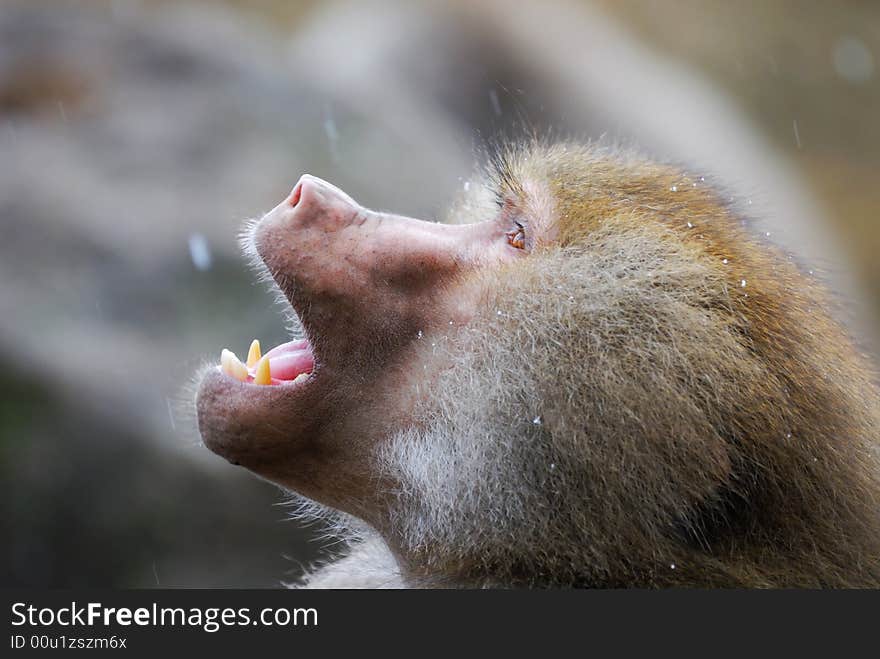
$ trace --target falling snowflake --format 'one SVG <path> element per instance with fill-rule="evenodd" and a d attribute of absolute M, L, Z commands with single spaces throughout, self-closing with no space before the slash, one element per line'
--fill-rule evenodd
<path fill-rule="evenodd" d="M 201 271 L 205 271 L 211 268 L 212 262 L 212 255 L 207 240 L 203 234 L 199 233 L 194 233 L 189 236 L 188 245 L 191 259 L 194 266 Z"/>

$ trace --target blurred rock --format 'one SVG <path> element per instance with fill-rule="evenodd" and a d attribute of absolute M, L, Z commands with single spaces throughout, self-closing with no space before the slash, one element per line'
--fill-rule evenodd
<path fill-rule="evenodd" d="M 155 585 L 154 564 L 163 585 L 276 585 L 291 574 L 287 551 L 307 559 L 316 549 L 296 526 L 272 524 L 285 516 L 275 489 L 235 471 L 197 445 L 180 393 L 199 357 L 257 333 L 280 341 L 284 329 L 238 259 L 235 235 L 242 218 L 271 206 L 289 189 L 305 162 L 330 157 L 321 139 L 302 127 L 322 121 L 323 104 L 287 78 L 266 34 L 229 13 L 208 8 L 111 13 L 93 5 L 17 2 L 0 8 L 0 227 L 0 357 L 16 376 L 3 379 L 0 391 L 18 423 L 2 418 L 5 521 L 6 585 Z M 200 235 L 212 267 L 200 271 L 189 249 L 194 235 Z"/>

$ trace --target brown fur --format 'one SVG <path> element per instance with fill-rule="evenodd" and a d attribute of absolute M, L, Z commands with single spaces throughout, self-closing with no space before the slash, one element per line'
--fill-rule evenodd
<path fill-rule="evenodd" d="M 878 462 L 880 403 L 869 365 L 830 314 L 825 293 L 784 254 L 747 233 L 740 219 L 703 180 L 620 151 L 565 144 L 514 151 L 499 161 L 493 183 L 501 202 L 527 216 L 539 205 L 530 190 L 550 191 L 557 238 L 510 265 L 478 275 L 484 295 L 481 314 L 462 332 L 442 338 L 455 367 L 441 376 L 436 396 L 420 406 L 417 423 L 380 450 L 380 469 L 397 483 L 389 528 L 382 531 L 411 582 L 432 585 L 850 587 L 880 587 L 880 486 Z"/>
<path fill-rule="evenodd" d="M 880 399 L 868 364 L 829 313 L 826 295 L 784 253 L 751 235 L 733 210 L 702 179 L 619 150 L 560 144 L 519 149 L 497 159 L 487 181 L 454 212 L 459 226 L 444 226 L 366 209 L 327 182 L 305 174 L 288 197 L 247 230 L 245 244 L 290 303 L 315 355 L 315 368 L 303 385 L 262 386 L 238 381 L 214 367 L 203 376 L 197 403 L 200 430 L 208 448 L 317 503 L 306 510 L 339 509 L 338 524 L 365 538 L 346 559 L 320 568 L 308 581 L 317 586 L 573 586 L 880 587 Z M 494 193 L 499 208 L 482 203 Z"/>

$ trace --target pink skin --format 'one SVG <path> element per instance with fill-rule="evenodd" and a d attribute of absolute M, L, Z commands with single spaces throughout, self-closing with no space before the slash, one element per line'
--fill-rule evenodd
<path fill-rule="evenodd" d="M 200 431 L 207 446 L 233 463 L 240 464 L 266 478 L 323 503 L 381 524 L 374 514 L 383 487 L 370 473 L 369 458 L 376 443 L 410 422 L 412 382 L 429 376 L 441 366 L 418 361 L 416 342 L 434 332 L 449 333 L 472 318 L 479 297 L 468 283 L 476 271 L 521 257 L 526 254 L 509 243 L 510 222 L 501 215 L 476 224 L 446 225 L 367 210 L 329 182 L 304 174 L 288 197 L 258 222 L 252 235 L 253 245 L 303 323 L 309 340 L 286 343 L 267 352 L 276 387 L 237 381 L 216 369 L 209 370 L 201 383 L 197 404 Z M 301 372 L 312 372 L 307 381 L 290 383 Z"/>
<path fill-rule="evenodd" d="M 283 380 L 292 381 L 301 374 L 312 372 L 314 365 L 314 359 L 310 350 L 300 350 L 286 353 L 269 359 L 272 377 L 278 380 Z"/>

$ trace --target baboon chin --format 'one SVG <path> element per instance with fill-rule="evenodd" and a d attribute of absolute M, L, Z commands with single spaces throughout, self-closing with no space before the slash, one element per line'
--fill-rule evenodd
<path fill-rule="evenodd" d="M 336 187 L 306 174 L 280 204 L 245 231 L 244 246 L 288 301 L 300 327 L 295 339 L 262 355 L 255 343 L 245 363 L 229 352 L 203 376 L 197 401 L 200 432 L 210 450 L 306 498 L 350 531 L 350 554 L 305 577 L 311 586 L 535 587 L 880 587 L 880 405 L 872 370 L 828 312 L 824 292 L 783 253 L 748 234 L 741 220 L 702 178 L 616 149 L 572 144 L 518 146 L 493 159 L 484 181 L 456 206 L 446 224 L 369 211 Z"/>

